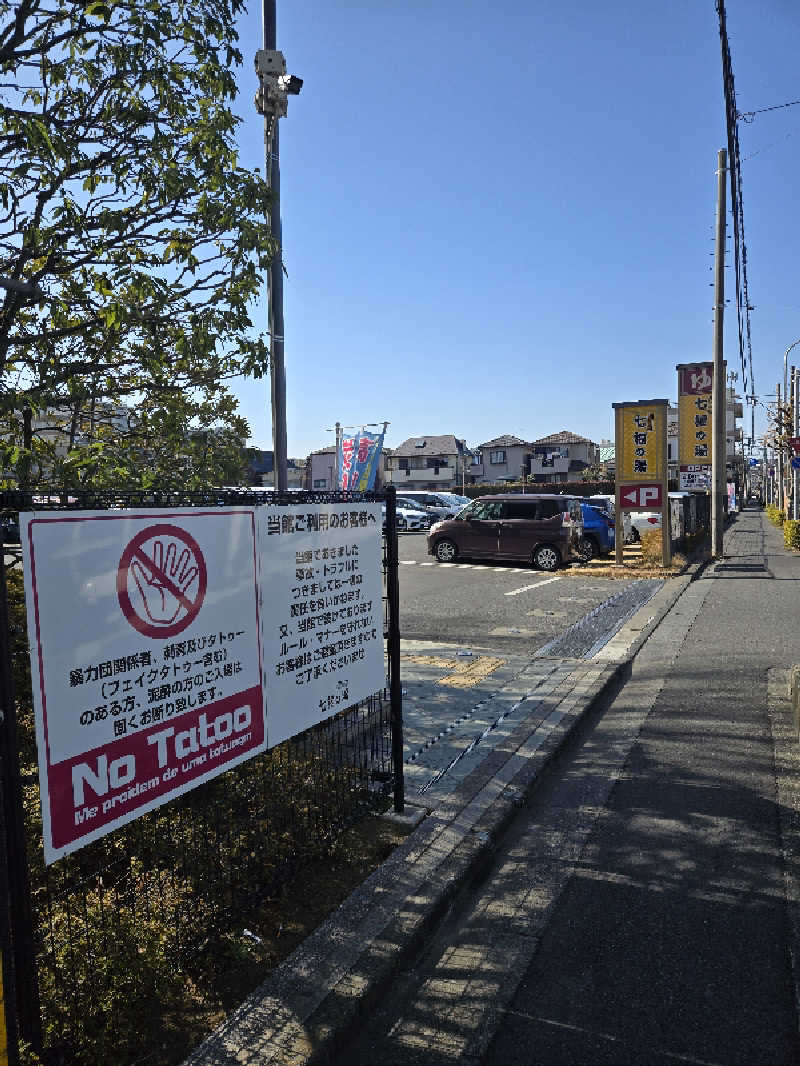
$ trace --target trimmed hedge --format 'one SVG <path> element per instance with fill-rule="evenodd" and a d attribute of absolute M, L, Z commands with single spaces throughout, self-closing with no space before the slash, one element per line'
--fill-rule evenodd
<path fill-rule="evenodd" d="M 787 548 L 800 550 L 800 521 L 796 520 L 786 519 L 783 524 L 784 543 Z"/>
<path fill-rule="evenodd" d="M 772 523 L 781 528 L 786 520 L 785 512 L 773 505 L 768 505 L 766 509 L 767 516 Z"/>

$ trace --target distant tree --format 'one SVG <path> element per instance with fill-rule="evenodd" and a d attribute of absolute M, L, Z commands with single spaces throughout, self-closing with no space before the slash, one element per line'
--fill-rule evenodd
<path fill-rule="evenodd" d="M 100 0 L 0 0 L 0 278 L 12 284 L 0 293 L 0 418 L 14 430 L 6 461 L 15 460 L 19 476 L 28 483 L 38 467 L 30 431 L 36 413 L 48 409 L 88 410 L 129 401 L 137 406 L 140 426 L 175 426 L 195 411 L 187 430 L 207 428 L 213 411 L 236 437 L 243 429 L 225 382 L 238 375 L 261 377 L 269 367 L 265 339 L 253 330 L 250 314 L 265 270 L 276 250 L 266 222 L 270 191 L 260 176 L 239 166 L 235 149 L 235 70 L 242 60 L 234 27 L 242 0 L 126 0 L 108 5 Z M 108 442 L 99 434 L 91 441 L 97 457 Z"/>

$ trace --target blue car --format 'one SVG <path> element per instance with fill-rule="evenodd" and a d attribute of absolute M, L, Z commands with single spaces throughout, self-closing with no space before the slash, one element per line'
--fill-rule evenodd
<path fill-rule="evenodd" d="M 596 556 L 609 554 L 615 548 L 615 530 L 614 519 L 604 512 L 581 500 L 581 505 L 583 520 L 583 536 L 579 549 L 582 558 L 587 561 Z"/>

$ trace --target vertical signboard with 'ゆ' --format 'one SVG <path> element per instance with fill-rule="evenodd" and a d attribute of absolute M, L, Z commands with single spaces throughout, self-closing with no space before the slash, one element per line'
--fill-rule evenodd
<path fill-rule="evenodd" d="M 679 439 L 678 455 L 680 486 L 681 490 L 708 489 L 711 483 L 713 444 L 713 414 L 712 409 L 713 387 L 713 362 L 677 365 L 678 379 Z"/>
<path fill-rule="evenodd" d="M 21 524 L 46 859 L 49 863 L 264 750 L 266 744 L 256 563 L 256 516 L 253 508 L 133 512 L 57 512 L 21 515 Z"/>

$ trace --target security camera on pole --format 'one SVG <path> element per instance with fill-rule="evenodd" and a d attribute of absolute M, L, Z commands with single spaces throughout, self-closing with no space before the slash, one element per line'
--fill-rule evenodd
<path fill-rule="evenodd" d="M 271 231 L 279 246 L 268 273 L 269 324 L 271 356 L 271 385 L 275 490 L 287 491 L 287 466 L 286 391 L 284 353 L 282 230 L 280 211 L 280 181 L 278 119 L 287 115 L 288 95 L 298 95 L 304 81 L 295 75 L 287 75 L 285 57 L 276 48 L 276 0 L 263 0 L 263 48 L 256 53 L 255 69 L 259 79 L 259 88 L 254 100 L 256 109 L 264 118 L 266 177 L 272 193 L 271 216 Z"/>

